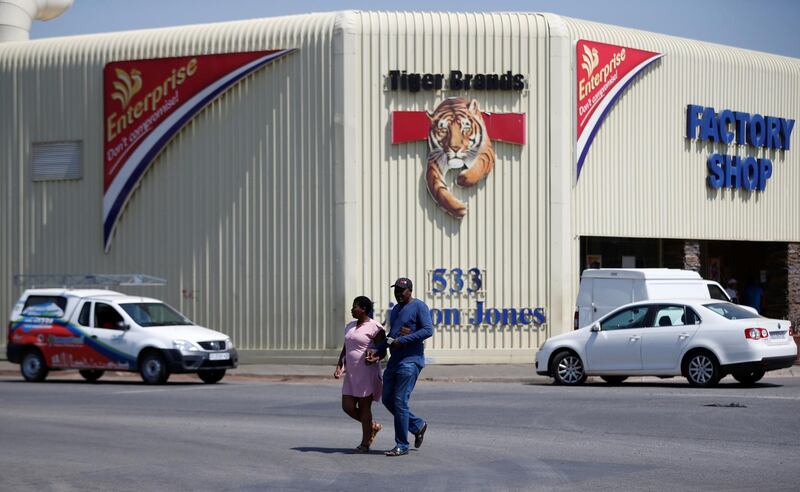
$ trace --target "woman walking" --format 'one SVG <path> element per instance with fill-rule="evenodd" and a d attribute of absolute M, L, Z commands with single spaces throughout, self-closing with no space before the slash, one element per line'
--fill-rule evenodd
<path fill-rule="evenodd" d="M 382 381 L 379 363 L 368 362 L 366 358 L 367 351 L 370 346 L 381 342 L 385 337 L 385 332 L 381 324 L 371 318 L 373 307 L 372 301 L 363 295 L 354 299 L 351 311 L 354 320 L 348 323 L 345 328 L 344 344 L 334 374 L 337 379 L 344 375 L 342 394 L 342 409 L 348 415 L 362 424 L 362 441 L 352 452 L 357 453 L 367 453 L 378 432 L 382 429 L 382 425 L 373 421 L 371 407 L 373 401 L 380 401 L 382 390 Z"/>

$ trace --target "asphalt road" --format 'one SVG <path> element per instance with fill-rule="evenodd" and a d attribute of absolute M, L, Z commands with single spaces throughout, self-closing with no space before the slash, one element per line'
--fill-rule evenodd
<path fill-rule="evenodd" d="M 609 386 L 599 382 L 576 388 L 502 383 L 418 383 L 411 407 L 430 423 L 424 446 L 404 457 L 386 458 L 381 451 L 394 445 L 390 419 L 381 405 L 376 410 L 377 419 L 386 424 L 370 455 L 352 455 L 347 452 L 359 442 L 359 427 L 339 409 L 339 383 L 276 383 L 232 380 L 211 386 L 182 380 L 160 387 L 148 387 L 134 381 L 102 381 L 98 384 L 56 379 L 32 385 L 14 377 L 0 378 L 0 490 L 361 490 L 374 487 L 380 490 L 798 490 L 800 486 L 800 378 L 768 378 L 752 389 L 730 382 L 709 390 L 691 388 L 682 380 Z"/>

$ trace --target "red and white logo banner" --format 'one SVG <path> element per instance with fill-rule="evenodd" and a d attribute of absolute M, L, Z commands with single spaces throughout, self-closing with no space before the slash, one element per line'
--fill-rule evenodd
<path fill-rule="evenodd" d="M 112 62 L 104 66 L 104 189 L 103 210 L 104 248 L 107 253 L 116 223 L 130 196 L 152 161 L 177 132 L 198 112 L 235 83 L 267 64 L 294 51 L 286 49 L 280 50 Z"/>
<path fill-rule="evenodd" d="M 578 39 L 576 50 L 577 98 L 577 176 L 579 176 L 590 146 L 597 131 L 611 108 L 633 79 L 649 65 L 663 56 L 663 54 L 614 45 Z"/>

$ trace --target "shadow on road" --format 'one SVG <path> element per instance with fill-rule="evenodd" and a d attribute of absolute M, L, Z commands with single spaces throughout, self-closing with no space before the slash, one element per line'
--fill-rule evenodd
<path fill-rule="evenodd" d="M 172 381 L 168 382 L 163 385 L 147 385 L 140 381 L 132 380 L 104 380 L 93 382 L 89 382 L 79 379 L 49 379 L 44 381 L 32 383 L 21 379 L 0 379 L 0 384 L 13 384 L 17 383 L 35 385 L 50 385 L 73 384 L 78 384 L 90 386 L 136 386 L 152 388 L 175 386 L 191 386 L 204 385 L 203 381 Z M 217 385 L 225 384 L 221 382 Z"/>
<path fill-rule="evenodd" d="M 597 387 L 614 388 L 628 387 L 633 388 L 639 387 L 642 388 L 673 388 L 706 390 L 710 389 L 719 390 L 736 390 L 745 388 L 751 390 L 777 388 L 785 386 L 781 384 L 761 382 L 750 385 L 741 384 L 737 382 L 722 383 L 710 388 L 695 388 L 685 382 L 632 381 L 615 384 L 609 384 L 602 381 L 588 381 L 581 386 L 586 387 L 599 388 Z M 531 382 L 522 384 L 526 386 L 548 386 L 568 388 L 577 386 L 563 386 L 557 385 L 551 382 Z"/>
<path fill-rule="evenodd" d="M 290 449 L 306 453 L 335 454 L 352 454 L 353 448 L 335 448 L 313 447 L 295 447 Z M 365 454 L 377 454 L 382 453 L 382 451 L 370 451 Z"/>

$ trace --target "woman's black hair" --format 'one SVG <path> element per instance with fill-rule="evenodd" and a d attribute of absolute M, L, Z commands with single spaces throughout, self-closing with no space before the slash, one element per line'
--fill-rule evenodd
<path fill-rule="evenodd" d="M 368 297 L 364 296 L 359 296 L 354 299 L 353 303 L 355 304 L 365 311 L 370 318 L 372 318 L 374 314 L 374 306 L 372 301 Z"/>

